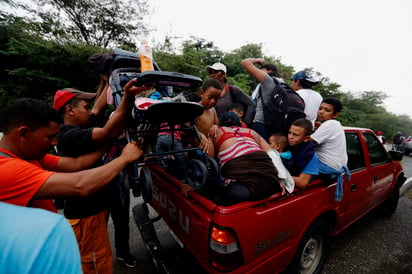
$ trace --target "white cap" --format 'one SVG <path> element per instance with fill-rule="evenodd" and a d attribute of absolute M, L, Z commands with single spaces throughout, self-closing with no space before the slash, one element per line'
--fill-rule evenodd
<path fill-rule="evenodd" d="M 215 63 L 211 66 L 207 66 L 206 69 L 208 73 L 210 69 L 218 71 L 223 71 L 225 73 L 227 72 L 226 67 L 224 64 L 220 63 Z"/>

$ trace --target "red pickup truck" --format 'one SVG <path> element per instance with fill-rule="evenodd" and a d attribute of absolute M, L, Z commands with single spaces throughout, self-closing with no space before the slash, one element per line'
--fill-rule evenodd
<path fill-rule="evenodd" d="M 337 234 L 378 205 L 385 214 L 392 214 L 396 209 L 399 196 L 399 189 L 406 179 L 400 162 L 402 155 L 394 151 L 387 152 L 370 129 L 345 127 L 347 145 L 348 167 L 352 174 L 348 182 L 345 177 L 343 198 L 341 202 L 334 202 L 335 182 L 329 184 L 316 179 L 306 190 L 297 190 L 287 196 L 276 194 L 262 200 L 244 202 L 230 206 L 219 206 L 196 192 L 190 192 L 186 199 L 181 193 L 182 181 L 175 178 L 158 165 L 145 166 L 141 170 L 141 178 L 144 186 L 143 192 L 144 203 L 136 205 L 133 210 L 135 219 L 146 245 L 147 250 L 152 256 L 158 267 L 168 273 L 172 272 L 164 258 L 164 251 L 156 235 L 153 223 L 162 217 L 178 240 L 196 259 L 206 273 L 320 273 L 325 262 L 331 237 Z M 148 215 L 148 203 L 158 213 L 158 217 L 151 219 Z"/>

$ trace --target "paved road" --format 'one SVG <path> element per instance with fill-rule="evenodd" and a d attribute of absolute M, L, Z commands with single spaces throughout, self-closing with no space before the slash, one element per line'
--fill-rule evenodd
<path fill-rule="evenodd" d="M 331 250 L 326 264 L 323 273 L 328 274 L 353 273 L 406 274 L 412 273 L 412 220 L 411 216 L 412 208 L 412 187 L 412 167 L 412 156 L 405 156 L 402 162 L 407 177 L 411 177 L 410 182 L 402 188 L 404 195 L 400 198 L 397 211 L 390 218 L 381 216 L 378 211 L 375 210 L 360 220 L 334 239 Z M 140 261 L 140 265 L 134 269 L 129 269 L 115 260 L 114 263 L 114 274 L 136 273 L 147 274 L 155 274 L 159 273 L 146 253 L 141 241 L 140 234 L 138 231 L 133 219 L 131 218 L 130 226 L 131 228 L 131 247 L 132 254 L 136 255 Z M 158 231 L 158 235 L 162 242 L 166 242 L 165 246 L 170 254 L 178 254 L 176 245 L 173 239 L 168 232 L 167 226 L 163 222 L 159 222 L 155 225 Z M 113 242 L 113 227 L 110 221 L 109 226 L 109 232 Z M 140 202 L 140 198 L 132 198 L 132 205 Z"/>

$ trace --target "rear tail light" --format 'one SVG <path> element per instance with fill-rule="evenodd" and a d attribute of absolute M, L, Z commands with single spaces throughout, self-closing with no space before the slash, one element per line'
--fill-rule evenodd
<path fill-rule="evenodd" d="M 209 252 L 209 261 L 212 266 L 216 269 L 221 272 L 228 272 L 235 269 L 243 264 L 243 260 L 242 255 L 238 241 L 235 234 L 231 229 L 217 226 L 213 226 L 210 233 Z"/>

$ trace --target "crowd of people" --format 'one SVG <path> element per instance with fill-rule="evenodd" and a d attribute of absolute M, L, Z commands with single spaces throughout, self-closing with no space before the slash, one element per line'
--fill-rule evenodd
<path fill-rule="evenodd" d="M 304 189 L 316 178 L 327 180 L 337 179 L 338 182 L 334 200 L 340 201 L 342 197 L 343 174 L 350 178 L 350 173 L 347 167 L 346 141 L 343 128 L 337 119 L 342 109 L 342 103 L 337 98 L 325 98 L 310 88 L 319 82 L 306 71 L 299 71 L 294 74 L 291 79 L 292 100 L 301 100 L 304 111 L 306 117 L 290 121 L 286 129 L 274 130 L 265 118 L 264 105 L 274 96 L 272 92 L 276 85 L 285 84 L 274 64 L 266 64 L 262 58 L 247 58 L 242 61 L 243 68 L 259 82 L 252 96 L 248 100 L 244 99 L 246 94 L 238 87 L 230 86 L 242 95 L 236 96 L 227 92 L 228 88 L 225 84 L 226 67 L 219 62 L 205 68 L 212 78 L 220 80 L 223 85 L 219 97 L 214 96 L 212 104 L 208 105 L 208 111 L 214 107 L 219 123 L 215 123 L 217 117 L 209 118 L 202 115 L 196 123 L 201 125 L 202 139 L 209 139 L 214 145 L 214 153 L 210 153 L 210 148 L 206 151 L 208 155 L 217 159 L 220 164 L 223 186 L 219 188 L 217 196 L 224 198 L 216 199 L 223 204 L 233 204 L 241 201 L 261 199 L 277 192 L 285 193 L 292 192 L 295 188 Z M 250 109 L 251 105 L 254 110 L 253 120 L 246 116 L 244 109 Z M 205 119 L 210 121 L 208 134 L 203 125 Z M 186 186 L 182 189 L 184 196 L 192 189 Z M 256 161 L 256 154 L 262 156 L 261 152 L 265 152 L 265 157 Z M 265 195 L 261 195 L 260 189 L 264 189 Z M 248 119 L 249 123 L 245 123 L 242 119 Z M 272 177 L 268 177 L 268 169 Z M 270 188 L 266 182 L 271 182 Z"/>
<path fill-rule="evenodd" d="M 70 87 L 56 91 L 52 107 L 39 99 L 20 98 L 9 103 L 0 113 L 0 127 L 3 133 L 0 143 L 0 204 L 2 216 L 11 220 L 11 215 L 18 216 L 28 223 L 29 215 L 38 220 L 38 224 L 34 226 L 28 224 L 26 229 L 15 229 L 17 223 L 1 223 L 3 234 L 0 238 L 0 243 L 8 243 L 9 239 L 20 238 L 18 234 L 40 235 L 18 245 L 38 250 L 32 257 L 49 256 L 52 252 L 57 254 L 49 264 L 39 259 L 35 264 L 25 264 L 24 250 L 9 244 L 9 249 L 0 251 L 0 268 L 20 273 L 50 273 L 50 268 L 58 269 L 65 273 L 112 273 L 112 252 L 107 229 L 108 217 L 112 217 L 115 228 L 115 257 L 129 267 L 137 267 L 138 261 L 129 251 L 130 192 L 128 185 L 130 164 L 139 160 L 144 153 L 136 142 L 127 142 L 124 136 L 125 123 L 134 103 L 135 96 L 151 88 L 134 86 L 135 78 L 123 86 L 124 95 L 119 105 L 107 120 L 103 118 L 108 103 L 110 55 L 98 53 L 89 58 L 90 65 L 102 77 L 97 92 L 84 92 Z M 209 77 L 201 88 L 199 104 L 204 107 L 204 113 L 194 120 L 200 139 L 191 144 L 219 162 L 221 177 L 216 183 L 216 202 L 225 205 L 265 198 L 277 193 L 284 195 L 297 189 L 306 189 L 315 178 L 338 179 L 335 198 L 338 202 L 342 197 L 343 174 L 350 175 L 347 169 L 346 143 L 343 128 L 337 119 L 342 108 L 341 102 L 335 98 L 325 98 L 310 88 L 319 82 L 305 71 L 298 71 L 291 77 L 293 93 L 302 103 L 306 117 L 292 121 L 286 130 L 275 132 L 264 117 L 265 102 L 271 99 L 273 88 L 284 82 L 275 64 L 266 64 L 262 58 L 250 58 L 242 60 L 242 67 L 259 82 L 251 97 L 238 87 L 227 83 L 227 67 L 220 62 L 206 67 Z M 160 151 L 175 150 L 183 147 L 181 133 L 177 129 L 173 134 L 159 133 L 156 147 Z M 177 166 L 183 170 L 186 154 L 176 155 Z M 181 189 L 184 195 L 194 190 L 186 185 Z M 63 208 L 64 219 L 57 213 L 56 205 Z M 64 256 L 56 256 L 64 253 L 53 250 L 60 247 L 65 247 Z M 40 208 L 54 213 L 42 213 Z M 161 128 L 167 129 L 168 125 L 163 124 Z"/>

